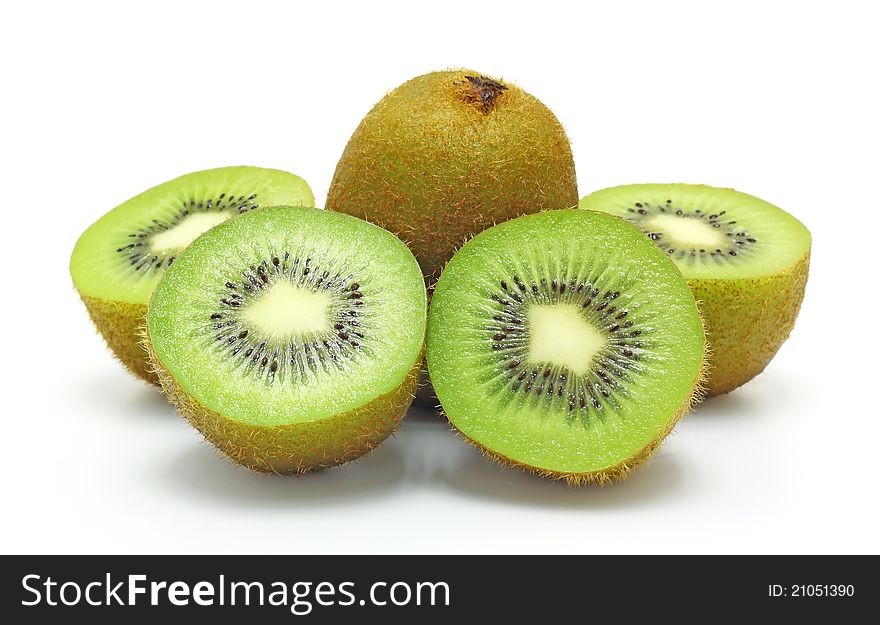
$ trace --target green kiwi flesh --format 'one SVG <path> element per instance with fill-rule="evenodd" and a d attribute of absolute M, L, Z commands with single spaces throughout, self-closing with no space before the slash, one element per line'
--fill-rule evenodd
<path fill-rule="evenodd" d="M 520 217 L 488 229 L 464 245 L 446 266 L 433 293 L 429 318 L 426 355 L 431 381 L 450 423 L 492 458 L 572 483 L 603 483 L 623 477 L 652 453 L 699 394 L 705 351 L 705 336 L 696 303 L 677 267 L 636 228 L 617 217 L 569 208 Z"/>
<path fill-rule="evenodd" d="M 191 244 L 168 270 L 152 296 L 147 317 L 148 349 L 164 390 L 174 404 L 206 438 L 234 460 L 255 470 L 280 473 L 299 473 L 339 464 L 368 452 L 393 431 L 410 403 L 420 369 L 426 320 L 426 292 L 419 266 L 408 248 L 391 233 L 352 216 L 312 208 L 279 207 L 250 212 L 213 228 Z"/>
<path fill-rule="evenodd" d="M 149 297 L 165 271 L 185 247 L 202 232 L 232 217 L 259 207 L 280 204 L 314 206 L 314 198 L 308 185 L 302 178 L 284 171 L 252 167 L 223 167 L 185 175 L 152 188 L 118 206 L 103 216 L 83 233 L 75 245 L 70 262 L 70 272 L 75 286 L 95 325 L 117 357 L 137 376 L 155 383 L 157 379 L 149 369 L 140 338 Z"/>
<path fill-rule="evenodd" d="M 764 370 L 791 332 L 803 299 L 809 270 L 811 235 L 803 224 L 783 210 L 754 196 L 734 190 L 703 185 L 673 184 L 635 184 L 601 190 L 583 198 L 579 206 L 620 216 L 639 228 L 679 267 L 699 302 L 707 327 L 711 353 L 707 391 L 710 396 L 734 390 Z"/>

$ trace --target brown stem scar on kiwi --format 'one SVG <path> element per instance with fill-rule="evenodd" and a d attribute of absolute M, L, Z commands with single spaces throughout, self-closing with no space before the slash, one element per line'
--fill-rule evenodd
<path fill-rule="evenodd" d="M 509 88 L 500 82 L 485 76 L 479 76 L 465 75 L 468 87 L 465 92 L 468 99 L 480 102 L 484 113 L 488 113 L 494 105 L 498 97 Z"/>

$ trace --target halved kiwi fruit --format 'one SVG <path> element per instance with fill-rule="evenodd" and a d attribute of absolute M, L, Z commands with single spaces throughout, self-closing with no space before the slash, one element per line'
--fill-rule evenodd
<path fill-rule="evenodd" d="M 684 184 L 636 184 L 600 190 L 582 199 L 579 206 L 621 216 L 642 230 L 679 267 L 693 291 L 706 321 L 711 349 L 710 368 L 707 390 L 710 395 L 726 393 L 744 384 L 764 369 L 790 334 L 801 306 L 808 276 L 811 245 L 811 234 L 798 220 L 781 209 L 753 196 L 730 189 Z"/>
<path fill-rule="evenodd" d="M 149 297 L 165 271 L 187 245 L 201 233 L 233 216 L 264 206 L 283 204 L 314 206 L 314 198 L 308 185 L 302 178 L 284 171 L 252 167 L 225 167 L 188 174 L 152 188 L 111 210 L 86 230 L 76 243 L 70 262 L 70 270 L 74 284 L 94 323 L 120 361 L 137 376 L 154 383 L 159 382 L 147 366 L 146 354 L 139 342 Z"/>
<path fill-rule="evenodd" d="M 495 459 L 573 483 L 603 483 L 623 476 L 648 457 L 692 404 L 700 389 L 706 339 L 694 298 L 676 266 L 637 229 L 615 216 L 569 208 L 521 217 L 490 228 L 466 243 L 453 257 L 439 279 L 431 302 L 427 343 L 427 369 L 441 405 L 454 427 Z"/>
<path fill-rule="evenodd" d="M 298 473 L 339 464 L 368 452 L 392 432 L 410 404 L 420 369 L 426 320 L 426 292 L 420 268 L 409 249 L 390 232 L 351 216 L 314 208 L 264 208 L 219 225 L 195 240 L 166 272 L 151 299 L 147 316 L 148 350 L 166 395 L 204 436 L 236 462 L 261 472 Z"/>

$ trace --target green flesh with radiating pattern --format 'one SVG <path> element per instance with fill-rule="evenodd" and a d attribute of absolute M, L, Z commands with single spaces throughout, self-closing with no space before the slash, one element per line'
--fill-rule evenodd
<path fill-rule="evenodd" d="M 642 230 L 681 270 L 697 300 L 706 325 L 711 352 L 708 364 L 710 373 L 706 383 L 707 395 L 716 395 L 734 390 L 763 371 L 791 332 L 803 300 L 810 264 L 811 235 L 802 223 L 781 209 L 756 197 L 730 189 L 688 184 L 637 184 L 604 189 L 582 199 L 579 207 L 619 215 Z"/>
<path fill-rule="evenodd" d="M 784 211 L 758 198 L 738 191 L 701 185 L 671 184 L 636 184 L 603 189 L 581 199 L 579 207 L 609 213 L 624 218 L 647 234 L 663 252 L 673 260 L 687 279 L 749 279 L 774 275 L 792 267 L 809 250 L 811 241 L 809 232 L 799 221 Z"/>
<path fill-rule="evenodd" d="M 421 271 L 410 250 L 390 232 L 351 216 L 313 209 L 281 207 L 256 210 L 219 225 L 195 241 L 166 272 L 151 301 L 147 321 L 152 347 L 159 361 L 186 393 L 201 405 L 233 421 L 264 427 L 316 421 L 355 409 L 398 388 L 419 359 L 424 335 L 426 296 Z"/>
<path fill-rule="evenodd" d="M 279 205 L 314 206 L 314 198 L 309 187 L 302 178 L 284 171 L 252 167 L 224 167 L 185 175 L 152 188 L 113 209 L 88 228 L 77 242 L 71 259 L 70 268 L 74 283 L 81 294 L 90 297 L 134 304 L 145 304 L 167 268 L 194 238 L 211 227 L 241 213 L 260 207 Z"/>
<path fill-rule="evenodd" d="M 704 334 L 695 301 L 679 271 L 641 232 L 616 217 L 570 208 L 510 220 L 481 233 L 461 248 L 445 269 L 431 301 L 427 353 L 430 376 L 440 402 L 455 428 L 497 456 L 546 472 L 580 474 L 603 471 L 634 458 L 661 438 L 689 405 L 700 376 L 704 352 Z"/>

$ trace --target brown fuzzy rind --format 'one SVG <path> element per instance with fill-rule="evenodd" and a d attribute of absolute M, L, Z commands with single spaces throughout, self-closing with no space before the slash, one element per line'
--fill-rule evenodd
<path fill-rule="evenodd" d="M 480 98 L 473 98 L 473 83 L 466 76 L 479 77 L 478 73 L 464 70 L 437 72 L 412 79 L 387 95 L 370 111 L 353 134 L 337 166 L 326 202 L 327 209 L 352 214 L 390 230 L 410 246 L 430 285 L 461 242 L 497 222 L 545 209 L 569 208 L 578 202 L 574 164 L 569 141 L 559 121 L 540 101 L 512 84 L 497 94 L 488 108 Z"/>
<path fill-rule="evenodd" d="M 710 374 L 707 384 L 707 396 L 713 396 L 729 392 L 744 384 L 763 371 L 790 334 L 802 303 L 809 271 L 810 251 L 786 271 L 766 278 L 729 280 L 688 280 L 689 285 L 697 299 L 708 329 L 708 339 L 714 350 L 710 360 Z"/>
<path fill-rule="evenodd" d="M 422 365 L 421 358 L 417 361 L 399 386 L 391 392 L 378 397 L 355 410 L 315 422 L 299 423 L 280 426 L 261 426 L 233 421 L 206 407 L 186 393 L 160 361 L 153 349 L 149 337 L 145 335 L 144 346 L 166 397 L 205 438 L 235 462 L 256 471 L 279 474 L 300 474 L 338 465 L 362 456 L 371 451 L 395 431 L 412 401 Z"/>
<path fill-rule="evenodd" d="M 159 379 L 152 370 L 146 353 L 141 343 L 141 337 L 145 328 L 147 308 L 146 304 L 133 304 L 96 298 L 78 292 L 87 309 L 89 315 L 96 328 L 114 354 L 125 366 L 128 370 L 138 377 L 152 384 L 159 385 Z"/>

